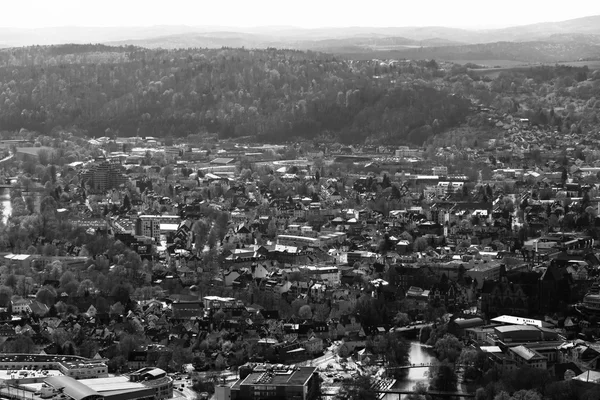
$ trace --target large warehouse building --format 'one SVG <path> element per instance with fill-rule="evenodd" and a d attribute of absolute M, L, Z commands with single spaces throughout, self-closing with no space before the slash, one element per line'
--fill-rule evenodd
<path fill-rule="evenodd" d="M 160 400 L 173 397 L 173 387 L 171 379 L 163 369 L 149 367 L 133 372 L 129 377 L 121 376 L 91 379 L 84 379 L 76 380 L 67 376 L 58 376 L 47 378 L 44 382 L 44 390 L 50 389 L 54 392 L 66 395 L 67 399 L 78 400 Z"/>

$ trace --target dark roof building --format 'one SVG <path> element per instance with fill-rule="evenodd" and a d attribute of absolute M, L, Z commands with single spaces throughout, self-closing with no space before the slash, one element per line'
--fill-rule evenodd
<path fill-rule="evenodd" d="M 316 398 L 318 393 L 318 384 L 316 368 L 312 367 L 300 367 L 284 365 L 266 365 L 262 364 L 255 367 L 245 376 L 240 379 L 231 387 L 216 387 L 217 398 L 229 398 L 233 400 L 278 399 L 307 400 L 311 400 Z"/>

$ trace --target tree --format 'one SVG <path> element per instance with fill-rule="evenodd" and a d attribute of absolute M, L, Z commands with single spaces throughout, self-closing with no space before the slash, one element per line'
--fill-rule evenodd
<path fill-rule="evenodd" d="M 68 271 L 64 272 L 60 279 L 60 284 L 61 288 L 64 288 L 67 284 L 76 280 L 75 276 L 71 271 Z"/>
<path fill-rule="evenodd" d="M 548 371 L 530 367 L 523 367 L 504 377 L 503 381 L 504 381 L 506 385 L 514 391 L 523 390 L 531 390 L 533 389 L 545 393 L 545 388 L 552 380 Z"/>
<path fill-rule="evenodd" d="M 122 304 L 126 304 L 128 303 L 130 299 L 130 295 L 132 291 L 132 288 L 130 284 L 117 284 L 113 289 L 110 295 L 114 298 L 115 302 L 118 302 Z"/>
<path fill-rule="evenodd" d="M 164 177 L 167 182 L 168 180 L 168 179 L 173 173 L 173 168 L 169 165 L 167 165 L 162 168 L 160 172 L 160 175 Z"/>
<path fill-rule="evenodd" d="M 12 295 L 13 295 L 13 291 L 11 287 L 2 285 L 4 286 L 0 286 L 0 306 L 3 307 L 7 307 L 11 301 Z"/>
<path fill-rule="evenodd" d="M 374 400 L 378 399 L 378 394 L 373 389 L 373 383 L 370 376 L 360 375 L 353 379 L 347 379 L 343 380 L 339 391 L 335 398 L 337 400 Z"/>
<path fill-rule="evenodd" d="M 512 400 L 511 396 L 505 391 L 502 391 L 496 395 L 493 400 Z"/>
<path fill-rule="evenodd" d="M 5 284 L 6 286 L 13 289 L 15 288 L 17 283 L 17 279 L 15 275 L 14 274 L 10 274 L 6 277 Z"/>
<path fill-rule="evenodd" d="M 0 349 L 4 353 L 18 353 L 25 354 L 35 352 L 36 346 L 32 339 L 28 336 L 24 335 L 18 335 L 17 337 L 11 340 L 10 339 L 5 342 Z"/>
<path fill-rule="evenodd" d="M 408 314 L 402 312 L 398 312 L 394 318 L 394 324 L 398 326 L 404 326 L 410 323 L 411 320 L 410 319 L 408 315 Z"/>
<path fill-rule="evenodd" d="M 123 209 L 126 210 L 130 210 L 131 208 L 131 202 L 129 197 L 126 193 L 123 199 Z"/>
<path fill-rule="evenodd" d="M 302 307 L 307 304 L 305 300 L 299 298 L 292 301 L 291 305 L 293 314 L 298 315 L 299 315 L 299 312 Z"/>
<path fill-rule="evenodd" d="M 274 218 L 272 218 L 269 222 L 267 228 L 267 236 L 272 239 L 273 238 L 275 238 L 277 234 L 277 226 L 276 222 Z"/>
<path fill-rule="evenodd" d="M 414 393 L 409 394 L 406 396 L 406 400 L 428 400 L 427 392 L 428 390 L 427 385 L 421 382 L 417 382 L 417 384 L 413 387 Z"/>
<path fill-rule="evenodd" d="M 300 318 L 305 319 L 312 319 L 313 314 L 310 306 L 308 305 L 304 305 L 298 310 L 298 314 Z"/>
<path fill-rule="evenodd" d="M 458 378 L 456 374 L 454 365 L 446 362 L 442 362 L 435 365 L 430 368 L 430 373 L 431 385 L 435 390 L 446 391 L 456 391 L 458 380 Z"/>
<path fill-rule="evenodd" d="M 542 400 L 541 394 L 534 390 L 520 390 L 512 394 L 512 400 Z"/>
<path fill-rule="evenodd" d="M 416 239 L 413 245 L 413 250 L 419 252 L 425 251 L 428 247 L 429 245 L 426 239 L 422 237 L 420 237 Z"/>
<path fill-rule="evenodd" d="M 446 334 L 435 343 L 434 350 L 440 360 L 445 361 L 452 363 L 456 361 L 461 354 L 463 348 L 463 344 L 452 334 Z"/>
<path fill-rule="evenodd" d="M 315 309 L 315 311 L 313 317 L 315 321 L 324 322 L 328 320 L 331 310 L 327 305 L 323 304 L 318 304 Z"/>
<path fill-rule="evenodd" d="M 94 292 L 95 288 L 95 286 L 93 282 L 89 279 L 84 279 L 86 280 L 81 281 L 78 287 L 77 292 L 78 296 L 86 296 Z"/>
<path fill-rule="evenodd" d="M 201 220 L 196 220 L 192 226 L 192 231 L 194 235 L 194 242 L 196 250 L 198 253 L 202 252 L 207 241 L 209 232 L 210 231 L 210 227 L 205 221 Z"/>

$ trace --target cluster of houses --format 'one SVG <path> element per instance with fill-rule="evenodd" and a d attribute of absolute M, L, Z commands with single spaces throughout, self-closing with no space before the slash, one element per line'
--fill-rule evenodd
<path fill-rule="evenodd" d="M 321 354 L 328 340 L 344 339 L 344 353 L 356 351 L 367 337 L 390 330 L 393 323 L 363 324 L 352 311 L 364 296 L 393 304 L 415 321 L 430 318 L 435 308 L 457 314 L 470 309 L 481 317 L 481 327 L 454 318 L 451 323 L 460 337 L 481 342 L 507 369 L 526 361 L 540 368 L 558 360 L 574 360 L 568 340 L 597 327 L 589 321 L 596 299 L 591 291 L 600 263 L 595 253 L 596 228 L 600 226 L 597 177 L 600 168 L 594 163 L 594 152 L 581 147 L 588 139 L 573 131 L 559 150 L 526 120 L 505 117 L 493 121 L 504 134 L 474 149 L 456 146 L 437 148 L 433 158 L 426 158 L 422 149 L 375 146 L 295 146 L 296 160 L 282 159 L 288 149 L 264 146 L 220 146 L 210 149 L 187 146 L 162 146 L 157 139 L 95 140 L 107 150 L 105 158 L 69 166 L 79 175 L 80 204 L 60 210 L 62 217 L 94 234 L 111 234 L 141 256 L 164 266 L 153 273 L 152 284 L 162 296 L 161 301 L 136 299 L 139 306 L 121 316 L 116 309 L 94 314 L 94 305 L 73 298 L 81 315 L 71 315 L 69 323 L 83 330 L 94 320 L 93 336 L 107 346 L 115 336 L 114 324 L 98 324 L 119 314 L 120 323 L 136 321 L 154 346 L 137 349 L 129 356 L 132 369 L 141 367 L 177 346 L 190 349 L 207 364 L 229 365 L 248 360 L 235 351 L 199 351 L 196 345 L 215 332 L 227 331 L 231 338 L 248 337 L 256 354 L 270 362 L 290 362 Z M 560 355 L 527 345 L 535 339 L 506 339 L 517 331 L 553 342 L 559 340 L 542 326 L 519 325 L 512 329 L 482 324 L 505 314 L 527 318 L 558 314 L 566 331 L 561 333 Z M 26 324 L 42 345 L 46 315 L 51 311 L 35 300 L 25 299 L 13 303 L 11 313 L 34 319 Z M 198 246 L 196 222 L 205 220 L 207 211 L 225 213 L 228 219 L 223 235 L 216 244 Z M 60 241 L 52 242 L 69 266 L 86 260 L 85 250 Z M 54 257 L 6 255 L 6 263 L 52 262 Z M 458 170 L 452 160 L 467 160 L 481 170 Z M 218 250 L 218 269 L 205 261 L 210 247 Z M 349 167 L 335 173 L 323 159 Z M 160 167 L 151 162 L 160 151 L 165 162 Z M 521 343 L 503 349 L 501 343 Z M 310 310 L 300 314 L 301 306 L 308 306 Z"/>

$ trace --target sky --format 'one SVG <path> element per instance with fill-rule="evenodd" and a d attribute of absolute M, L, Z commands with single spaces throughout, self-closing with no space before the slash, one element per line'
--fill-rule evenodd
<path fill-rule="evenodd" d="M 494 28 L 550 21 L 558 21 L 592 15 L 600 15 L 600 0 L 576 0 L 567 4 L 556 0 L 502 0 L 493 2 L 478 0 L 385 0 L 357 2 L 353 0 L 302 0 L 298 1 L 274 0 L 92 0 L 2 0 L 2 17 L 0 27 L 32 28 L 64 26 L 88 26 L 101 27 L 169 25 L 245 27 L 264 26 L 290 26 L 308 28 L 360 26 L 379 27 L 423 26 L 439 26 L 473 28 Z"/>

